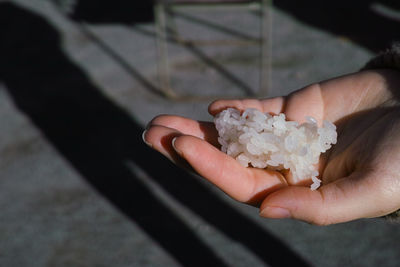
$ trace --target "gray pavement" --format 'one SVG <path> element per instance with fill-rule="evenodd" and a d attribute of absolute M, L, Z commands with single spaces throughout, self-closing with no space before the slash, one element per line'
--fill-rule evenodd
<path fill-rule="evenodd" d="M 260 218 L 256 209 L 237 203 L 200 178 L 177 168 L 146 147 L 141 141 L 141 134 L 147 122 L 160 113 L 176 114 L 203 120 L 212 120 L 206 109 L 211 99 L 221 95 L 228 97 L 245 97 L 243 91 L 223 73 L 228 73 L 256 90 L 258 83 L 258 47 L 223 47 L 191 48 L 170 44 L 173 87 L 182 94 L 208 95 L 210 100 L 171 101 L 158 94 L 154 24 L 93 23 L 81 24 L 61 14 L 52 2 L 40 0 L 0 1 L 0 114 L 1 118 L 0 149 L 0 266 L 263 266 L 398 266 L 400 229 L 398 225 L 390 224 L 380 219 L 361 220 L 332 226 L 320 227 L 292 220 L 273 220 Z M 283 95 L 313 82 L 358 70 L 374 54 L 359 43 L 304 23 L 277 7 L 274 11 L 272 76 L 270 96 Z M 259 16 L 243 11 L 216 13 L 210 9 L 196 10 L 181 10 L 192 21 L 178 15 L 177 23 L 184 34 L 207 38 L 233 38 L 200 21 L 209 21 L 257 36 Z M 218 63 L 219 69 L 212 68 L 204 62 Z"/>

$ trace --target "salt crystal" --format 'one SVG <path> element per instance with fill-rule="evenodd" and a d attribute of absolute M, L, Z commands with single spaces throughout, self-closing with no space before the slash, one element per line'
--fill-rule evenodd
<path fill-rule="evenodd" d="M 284 113 L 273 116 L 267 113 L 263 113 L 255 109 L 247 109 L 242 113 L 237 109 L 229 108 L 216 115 L 214 120 L 219 136 L 218 140 L 221 145 L 221 150 L 234 158 L 242 165 L 246 167 L 250 166 L 261 168 L 270 168 L 276 170 L 290 169 L 295 182 L 310 178 L 312 181 L 311 190 L 315 190 L 321 185 L 321 180 L 317 178 L 319 174 L 314 166 L 319 160 L 320 154 L 326 152 L 334 144 L 336 144 L 337 136 L 335 125 L 327 121 L 323 122 L 322 127 L 318 127 L 317 122 L 313 117 L 307 116 L 306 121 L 302 124 L 291 121 L 287 121 Z"/>

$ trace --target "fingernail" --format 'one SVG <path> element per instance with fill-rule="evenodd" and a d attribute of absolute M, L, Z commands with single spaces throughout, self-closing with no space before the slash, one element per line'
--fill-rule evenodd
<path fill-rule="evenodd" d="M 142 134 L 142 138 L 144 143 L 150 147 L 152 147 L 152 144 L 146 141 L 145 136 L 145 135 L 147 132 L 147 130 L 145 130 Z"/>
<path fill-rule="evenodd" d="M 178 150 L 175 145 L 175 140 L 176 142 L 177 137 L 175 137 L 173 138 L 171 144 L 172 142 L 172 146 L 177 153 L 181 155 L 181 151 Z"/>
<path fill-rule="evenodd" d="M 275 219 L 286 218 L 291 218 L 291 213 L 286 209 L 278 207 L 267 207 L 260 211 L 260 216 L 271 218 L 277 218 Z"/>

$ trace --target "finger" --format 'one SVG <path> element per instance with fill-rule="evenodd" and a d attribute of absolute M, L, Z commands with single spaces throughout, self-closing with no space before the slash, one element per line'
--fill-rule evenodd
<path fill-rule="evenodd" d="M 177 152 L 193 167 L 195 171 L 215 185 L 233 198 L 241 202 L 252 204 L 256 204 L 260 199 L 265 197 L 271 190 L 275 190 L 286 185 L 285 180 L 279 172 L 252 169 L 243 167 L 233 158 L 223 153 L 213 146 L 206 142 L 198 138 L 191 136 L 179 136 L 174 141 L 174 146 Z"/>
<path fill-rule="evenodd" d="M 211 122 L 201 122 L 187 118 L 178 116 L 168 115 L 161 115 L 156 117 L 150 122 L 148 127 L 155 125 L 164 126 L 169 128 L 174 129 L 185 135 L 190 135 L 195 136 L 208 142 L 215 146 L 219 146 L 218 139 L 218 134 L 215 128 L 215 125 Z"/>
<path fill-rule="evenodd" d="M 217 100 L 210 104 L 208 109 L 210 114 L 214 116 L 223 110 L 229 108 L 235 108 L 239 110 L 243 111 L 248 108 L 253 108 L 265 112 L 276 114 L 283 112 L 285 103 L 284 97 L 277 97 L 268 99 L 260 100 L 254 99 L 232 100 Z"/>
<path fill-rule="evenodd" d="M 386 79 L 392 79 L 393 75 L 390 70 L 383 70 L 377 71 L 364 71 L 345 75 L 307 86 L 293 93 L 288 96 L 287 105 L 285 113 L 290 120 L 294 120 L 302 122 L 306 116 L 313 116 L 316 120 L 320 122 L 324 119 L 333 122 L 338 120 L 349 114 L 371 108 L 381 103 L 390 98 L 390 92 L 386 89 L 387 83 Z"/>
<path fill-rule="evenodd" d="M 398 79 L 398 74 L 392 70 L 368 70 L 349 74 L 339 77 L 321 82 L 320 86 L 322 89 L 322 95 L 324 106 L 326 119 L 333 121 L 337 120 L 348 114 L 378 106 L 379 105 L 391 97 L 390 92 L 387 88 L 393 80 L 391 79 Z"/>
<path fill-rule="evenodd" d="M 143 141 L 151 147 L 162 154 L 174 163 L 179 164 L 182 162 L 181 158 L 172 147 L 172 140 L 176 137 L 182 135 L 182 133 L 174 129 L 163 126 L 154 125 L 149 127 L 146 131 L 143 132 Z"/>
<path fill-rule="evenodd" d="M 275 192 L 269 195 L 262 204 L 260 210 L 260 215 L 264 217 L 273 218 L 293 218 L 319 225 L 325 225 L 349 221 L 361 218 L 381 216 L 386 204 L 380 197 L 378 190 L 371 188 L 370 180 L 364 173 L 354 173 L 348 177 L 343 178 L 332 183 L 322 186 L 319 190 L 313 191 L 305 187 L 291 186 Z"/>
<path fill-rule="evenodd" d="M 323 119 L 324 111 L 324 104 L 323 104 L 321 88 L 319 84 L 313 84 L 295 92 L 291 94 L 287 97 L 287 102 L 285 108 L 285 114 L 287 119 L 293 121 L 297 121 L 301 123 L 305 122 L 307 116 L 311 116 L 317 120 L 321 124 Z"/>

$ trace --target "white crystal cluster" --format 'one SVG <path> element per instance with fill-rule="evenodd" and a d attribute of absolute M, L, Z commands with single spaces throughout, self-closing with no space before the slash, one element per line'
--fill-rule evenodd
<path fill-rule="evenodd" d="M 298 181 L 312 177 L 311 178 L 313 182 L 310 189 L 315 190 L 320 186 L 321 180 L 317 178 L 319 174 L 315 166 L 319 160 L 320 154 L 326 152 L 332 145 L 336 143 L 337 135 L 335 125 L 328 121 L 324 121 L 322 127 L 318 127 L 316 120 L 311 117 L 306 117 L 307 122 L 300 124 L 294 121 L 287 121 L 283 113 L 273 116 L 267 113 L 263 113 L 255 109 L 247 109 L 242 113 L 238 110 L 232 108 L 228 108 L 217 115 L 214 120 L 215 125 L 219 135 L 218 141 L 222 145 L 221 150 L 234 158 L 242 165 L 246 167 L 250 166 L 258 168 L 270 168 L 276 170 L 290 169 L 293 177 L 294 181 Z"/>

